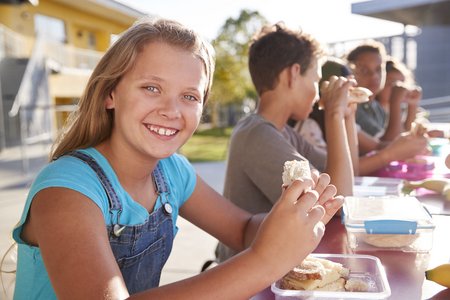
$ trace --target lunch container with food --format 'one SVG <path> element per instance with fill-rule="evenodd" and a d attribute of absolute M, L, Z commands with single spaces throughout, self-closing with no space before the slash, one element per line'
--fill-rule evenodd
<path fill-rule="evenodd" d="M 364 281 L 368 286 L 368 292 L 333 291 L 295 290 L 280 289 L 279 280 L 271 285 L 271 289 L 275 296 L 275 299 L 350 299 L 385 299 L 389 297 L 391 292 L 384 268 L 378 258 L 370 255 L 348 254 L 312 254 L 312 256 L 330 260 L 334 262 L 339 263 L 350 270 L 348 278 Z"/>
<path fill-rule="evenodd" d="M 443 149 L 447 149 L 450 142 L 450 140 L 447 138 L 429 138 L 428 140 L 428 144 L 429 144 L 432 150 L 432 154 L 436 156 L 438 156 L 442 153 Z"/>
<path fill-rule="evenodd" d="M 431 250 L 432 244 L 433 234 L 435 227 L 431 216 L 424 206 L 419 202 L 417 198 L 408 196 L 371 196 L 367 197 L 346 197 L 344 201 L 342 219 L 346 229 L 348 242 L 349 247 L 353 250 L 389 250 L 409 252 L 427 252 Z"/>
<path fill-rule="evenodd" d="M 393 161 L 389 163 L 389 164 L 378 170 L 372 175 L 379 177 L 387 177 L 404 179 L 411 180 L 420 180 L 431 177 L 435 168 L 435 164 L 433 160 L 429 158 L 425 157 L 418 157 L 405 161 Z"/>

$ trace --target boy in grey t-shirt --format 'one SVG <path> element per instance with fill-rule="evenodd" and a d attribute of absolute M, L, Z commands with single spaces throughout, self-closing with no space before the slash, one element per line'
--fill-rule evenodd
<path fill-rule="evenodd" d="M 289 30 L 282 24 L 263 28 L 260 33 L 252 42 L 249 52 L 249 67 L 252 80 L 259 96 L 259 102 L 257 112 L 241 120 L 234 129 L 231 139 L 225 180 L 224 195 L 239 206 L 253 213 L 268 212 L 280 195 L 281 177 L 284 162 L 290 160 L 308 160 L 313 168 L 330 175 L 332 184 L 336 186 L 339 194 L 351 196 L 353 185 L 353 168 L 350 151 L 356 152 L 356 126 L 345 126 L 356 122 L 344 122 L 346 118 L 354 117 L 354 109 L 348 106 L 348 89 L 357 83 L 352 79 L 334 77 L 323 86 L 321 103 L 325 108 L 326 127 L 328 146 L 327 153 L 311 145 L 286 124 L 289 119 L 298 120 L 305 120 L 312 110 L 312 106 L 318 99 L 318 83 L 321 78 L 320 61 L 322 54 L 320 46 L 315 39 L 306 34 Z M 219 243 L 216 253 L 220 262 L 231 256 L 236 252 Z"/>

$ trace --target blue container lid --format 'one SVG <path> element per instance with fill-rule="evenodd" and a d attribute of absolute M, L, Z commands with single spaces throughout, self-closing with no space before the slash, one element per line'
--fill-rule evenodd
<path fill-rule="evenodd" d="M 435 227 L 431 216 L 422 204 L 415 197 L 391 196 L 384 196 L 380 197 L 374 196 L 368 197 L 346 197 L 343 210 L 344 212 L 343 221 L 345 225 L 349 230 L 356 229 L 363 229 L 369 234 L 414 234 L 418 231 L 426 229 L 434 229 Z"/>

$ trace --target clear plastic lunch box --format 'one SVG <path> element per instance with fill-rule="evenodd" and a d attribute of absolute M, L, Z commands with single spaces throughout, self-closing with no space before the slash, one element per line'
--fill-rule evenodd
<path fill-rule="evenodd" d="M 348 242 L 349 247 L 353 250 L 389 250 L 411 252 L 427 252 L 431 250 L 435 225 L 430 214 L 420 202 L 415 197 L 391 196 L 370 196 L 368 197 L 346 197 L 344 202 L 342 219 L 346 229 Z"/>
<path fill-rule="evenodd" d="M 387 279 L 385 270 L 380 261 L 377 257 L 369 255 L 349 254 L 311 254 L 316 257 L 327 259 L 341 264 L 350 270 L 349 277 L 362 280 L 368 284 L 369 290 L 366 292 L 356 292 L 342 291 L 338 292 L 330 291 L 324 291 L 288 290 L 280 289 L 278 281 L 271 285 L 271 289 L 275 296 L 275 299 L 320 299 L 318 300 L 331 299 L 385 299 L 389 297 L 391 293 L 390 287 Z"/>

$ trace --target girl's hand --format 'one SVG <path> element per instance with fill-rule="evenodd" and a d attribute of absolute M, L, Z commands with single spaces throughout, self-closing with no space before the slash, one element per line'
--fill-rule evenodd
<path fill-rule="evenodd" d="M 407 102 L 409 105 L 418 106 L 420 101 L 422 98 L 422 88 L 419 86 L 415 86 L 409 89 L 407 96 Z"/>
<path fill-rule="evenodd" d="M 331 76 L 329 81 L 324 81 L 321 86 L 321 98 L 319 104 L 324 108 L 326 115 L 332 115 L 337 114 L 343 117 L 346 117 L 355 112 L 355 106 L 349 106 L 349 88 L 356 85 L 356 81 L 352 78 L 339 77 L 335 76 Z"/>
<path fill-rule="evenodd" d="M 413 157 L 417 155 L 425 155 L 429 153 L 428 146 L 428 142 L 426 136 L 419 136 L 409 133 L 403 133 L 398 137 L 391 143 L 382 150 L 386 155 L 389 159 L 385 161 L 404 160 Z"/>
<path fill-rule="evenodd" d="M 312 177 L 315 184 L 315 189 L 318 193 L 320 195 L 317 203 L 324 207 L 325 211 L 325 214 L 321 221 L 326 225 L 331 219 L 343 205 L 344 200 L 343 196 L 336 196 L 337 189 L 334 185 L 330 184 L 331 179 L 329 175 L 325 173 L 319 174 L 318 170 L 312 170 Z"/>
<path fill-rule="evenodd" d="M 301 262 L 304 258 L 316 248 L 324 233 L 325 228 L 323 222 L 321 221 L 325 214 L 325 210 L 321 205 L 317 205 L 319 198 L 319 193 L 313 189 L 313 184 L 312 180 L 296 180 L 289 186 L 283 190 L 281 197 L 277 202 L 261 224 L 254 240 L 250 247 L 250 251 L 254 252 L 262 263 L 269 264 L 268 269 L 282 274 Z"/>

